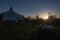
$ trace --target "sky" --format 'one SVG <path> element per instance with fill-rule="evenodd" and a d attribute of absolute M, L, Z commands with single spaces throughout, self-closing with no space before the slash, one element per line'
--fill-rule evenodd
<path fill-rule="evenodd" d="M 44 17 L 48 15 L 48 14 L 50 10 L 51 14 L 53 14 L 57 16 L 58 17 L 60 17 L 60 0 L 0 0 L 0 12 L 4 12 L 8 10 L 9 10 L 10 6 L 12 6 L 15 12 L 16 12 L 22 15 L 27 16 L 34 16 L 34 18 L 37 14 L 39 17 Z"/>

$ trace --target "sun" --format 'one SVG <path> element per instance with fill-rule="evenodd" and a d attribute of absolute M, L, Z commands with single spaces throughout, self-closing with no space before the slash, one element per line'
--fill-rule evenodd
<path fill-rule="evenodd" d="M 46 17 L 43 17 L 43 19 L 48 19 L 48 16 L 44 16 Z"/>

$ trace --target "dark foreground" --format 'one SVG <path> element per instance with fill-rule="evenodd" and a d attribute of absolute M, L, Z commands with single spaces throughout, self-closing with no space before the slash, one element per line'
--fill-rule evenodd
<path fill-rule="evenodd" d="M 30 35 L 30 37 L 25 39 L 25 38 L 17 36 L 19 35 L 17 34 L 12 34 L 14 33 L 10 34 L 6 34 L 0 33 L 0 40 L 58 40 L 59 39 L 60 40 L 60 33 L 52 32 L 54 31 L 50 31 L 40 30 L 42 31 L 38 31 Z"/>
<path fill-rule="evenodd" d="M 43 29 L 42 30 L 41 25 L 36 25 L 38 24 L 34 25 L 36 24 L 27 23 L 23 23 L 19 22 L 21 23 L 17 23 L 11 22 L 13 23 L 9 22 L 3 22 L 5 23 L 1 23 L 0 26 L 0 40 L 56 40 L 60 39 L 60 31 L 52 30 Z"/>

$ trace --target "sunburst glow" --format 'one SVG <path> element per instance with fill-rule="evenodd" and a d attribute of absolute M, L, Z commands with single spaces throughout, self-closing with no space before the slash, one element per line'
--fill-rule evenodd
<path fill-rule="evenodd" d="M 43 17 L 43 19 L 48 19 L 48 16 L 44 16 L 46 17 Z"/>

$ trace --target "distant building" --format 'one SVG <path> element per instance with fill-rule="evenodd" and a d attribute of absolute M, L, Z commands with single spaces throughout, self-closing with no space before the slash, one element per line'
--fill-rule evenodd
<path fill-rule="evenodd" d="M 10 9 L 7 11 L 6 12 L 2 12 L 3 16 L 2 14 L 3 21 L 10 21 L 8 20 L 13 21 L 17 21 L 25 19 L 24 18 L 24 16 L 22 15 L 17 14 L 19 13 L 14 12 L 13 8 L 11 6 Z"/>

